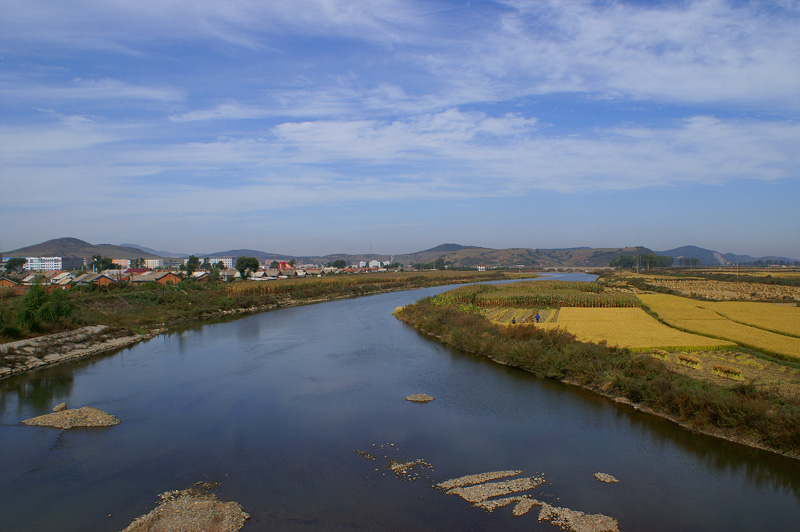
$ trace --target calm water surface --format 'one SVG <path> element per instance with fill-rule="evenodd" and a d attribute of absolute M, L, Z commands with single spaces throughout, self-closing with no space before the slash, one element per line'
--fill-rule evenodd
<path fill-rule="evenodd" d="M 536 519 L 537 511 L 516 518 L 508 506 L 489 514 L 430 487 L 433 483 L 469 474 L 508 469 L 544 474 L 548 482 L 532 494 L 554 505 L 617 517 L 622 531 L 792 531 L 800 528 L 800 462 L 689 433 L 671 424 L 558 383 L 543 380 L 434 344 L 391 316 L 392 309 L 445 289 L 437 288 L 368 297 L 276 311 L 163 336 L 114 354 L 0 382 L 0 531 L 118 531 L 155 505 L 158 492 L 187 487 L 198 481 L 219 481 L 218 496 L 240 502 L 252 517 L 243 530 L 466 530 L 559 530 Z M 64 430 L 20 426 L 20 420 L 46 413 L 63 400 L 73 407 L 91 405 L 115 414 L 123 422 L 113 428 Z M 387 457 L 405 460 L 421 458 L 435 466 L 416 481 L 401 480 L 387 470 Z M 405 395 L 426 392 L 437 399 L 424 405 L 406 402 Z M 597 470 L 620 478 L 620 484 L 601 484 L 591 476 Z M 374 454 L 376 462 L 363 458 L 356 449 Z"/>

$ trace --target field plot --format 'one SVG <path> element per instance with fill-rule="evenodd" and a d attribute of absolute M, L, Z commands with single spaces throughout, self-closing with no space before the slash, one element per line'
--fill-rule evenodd
<path fill-rule="evenodd" d="M 686 279 L 667 278 L 654 276 L 646 279 L 647 283 L 651 285 L 666 288 L 686 296 L 699 297 L 720 301 L 727 300 L 761 300 L 795 302 L 800 302 L 800 287 L 746 282 L 734 282 L 686 278 Z"/>
<path fill-rule="evenodd" d="M 520 308 L 508 308 L 501 307 L 488 309 L 484 314 L 490 322 L 498 324 L 507 325 L 512 324 L 512 319 L 515 319 L 517 324 L 536 324 L 535 317 L 538 312 L 540 319 L 540 323 L 545 323 L 557 314 L 557 309 L 542 309 Z"/>
<path fill-rule="evenodd" d="M 711 307 L 714 303 L 698 301 L 671 295 L 659 294 L 640 294 L 639 299 L 669 325 L 695 333 L 707 335 L 732 341 L 744 346 L 797 358 L 800 358 L 800 338 L 785 335 L 767 331 L 759 328 L 738 323 L 714 311 Z M 768 327 L 776 331 L 778 326 Z M 762 319 L 767 320 L 766 315 Z"/>
<path fill-rule="evenodd" d="M 597 283 L 558 281 L 521 282 L 498 285 L 476 285 L 461 287 L 436 296 L 433 301 L 437 304 L 473 305 L 485 309 L 500 307 L 509 308 L 550 308 L 562 306 L 589 307 L 640 307 L 640 301 L 632 294 L 611 292 L 607 292 L 603 286 Z"/>
<path fill-rule="evenodd" d="M 666 363 L 671 370 L 727 387 L 736 386 L 744 382 L 753 382 L 760 386 L 774 388 L 784 397 L 793 398 L 800 396 L 800 369 L 761 359 L 745 353 L 727 350 L 718 350 L 714 351 L 699 351 L 677 352 L 655 351 L 651 354 Z M 685 359 L 697 360 L 698 364 L 686 364 Z"/>
<path fill-rule="evenodd" d="M 782 334 L 800 337 L 800 307 L 790 305 L 761 302 L 737 302 L 696 302 L 699 306 L 710 309 L 729 319 Z"/>
<path fill-rule="evenodd" d="M 543 328 L 552 329 L 558 327 L 575 335 L 580 341 L 595 342 L 606 341 L 608 345 L 638 349 L 658 348 L 663 349 L 704 349 L 708 350 L 720 347 L 736 345 L 734 343 L 680 331 L 660 323 L 640 308 L 587 308 L 561 307 L 557 322 L 544 324 Z"/>

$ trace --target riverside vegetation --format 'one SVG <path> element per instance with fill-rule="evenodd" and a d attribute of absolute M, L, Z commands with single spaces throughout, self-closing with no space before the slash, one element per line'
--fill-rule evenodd
<path fill-rule="evenodd" d="M 462 287 L 397 310 L 395 315 L 421 332 L 437 337 L 443 343 L 466 352 L 486 356 L 500 363 L 526 370 L 539 377 L 555 379 L 578 385 L 672 420 L 690 429 L 800 458 L 800 397 L 798 381 L 799 364 L 790 360 L 772 358 L 769 351 L 763 353 L 742 348 L 727 340 L 686 334 L 685 338 L 699 339 L 686 345 L 661 346 L 668 349 L 631 349 L 614 345 L 598 336 L 592 341 L 581 341 L 567 329 L 557 327 L 552 317 L 565 310 L 578 308 L 595 313 L 624 311 L 639 312 L 657 326 L 678 334 L 684 334 L 646 315 L 641 301 L 635 294 L 616 288 L 611 290 L 599 283 L 583 283 L 584 287 L 538 281 L 533 283 Z M 760 380 L 764 373 L 750 374 L 739 369 L 737 363 L 747 364 L 749 369 L 772 367 L 784 385 Z M 512 317 L 536 315 L 547 315 L 547 323 L 510 323 Z M 619 322 L 614 326 L 620 331 L 637 327 L 635 323 Z M 656 335 L 650 342 L 658 346 L 660 338 Z M 681 339 L 673 335 L 668 342 Z"/>
<path fill-rule="evenodd" d="M 449 284 L 530 277 L 535 275 L 515 272 L 432 271 L 428 272 L 399 272 L 353 275 L 331 275 L 320 277 L 257 282 L 253 281 L 199 283 L 189 278 L 176 285 L 162 286 L 152 282 L 138 287 L 123 283 L 99 287 L 95 286 L 77 287 L 66 290 L 55 289 L 48 293 L 43 286 L 32 285 L 24 295 L 15 295 L 13 289 L 0 289 L 0 343 L 100 324 L 139 333 L 196 320 L 237 312 L 262 310 L 331 299 L 354 297 L 389 291 L 402 290 Z"/>

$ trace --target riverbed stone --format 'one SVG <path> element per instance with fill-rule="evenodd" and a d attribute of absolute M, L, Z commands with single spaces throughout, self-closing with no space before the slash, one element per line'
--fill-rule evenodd
<path fill-rule="evenodd" d="M 170 491 L 161 494 L 158 506 L 150 512 L 138 518 L 121 532 L 171 532 L 175 531 L 198 532 L 235 532 L 241 529 L 250 517 L 237 502 L 232 501 L 224 502 L 208 491 L 209 487 L 201 483 L 187 489 Z"/>
<path fill-rule="evenodd" d="M 59 412 L 67 409 L 67 406 L 65 402 L 64 402 L 57 404 L 52 410 L 52 412 Z"/>
<path fill-rule="evenodd" d="M 414 394 L 407 396 L 405 399 L 409 401 L 416 402 L 428 402 L 434 400 L 434 398 L 433 397 L 426 394 Z"/>
<path fill-rule="evenodd" d="M 86 406 L 78 409 L 66 409 L 22 421 L 23 424 L 31 426 L 39 426 L 66 429 L 81 427 L 100 427 L 111 426 L 119 424 L 120 420 L 113 415 L 96 408 Z"/>

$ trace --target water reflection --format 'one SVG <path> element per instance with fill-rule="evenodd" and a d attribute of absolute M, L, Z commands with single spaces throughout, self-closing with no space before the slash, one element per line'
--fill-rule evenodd
<path fill-rule="evenodd" d="M 800 461 L 762 450 L 699 433 L 680 427 L 673 422 L 657 416 L 638 411 L 627 405 L 612 404 L 612 400 L 575 386 L 548 379 L 540 379 L 522 370 L 501 366 L 484 357 L 449 348 L 453 356 L 475 359 L 482 365 L 494 366 L 498 372 L 504 372 L 511 381 L 536 381 L 536 385 L 556 396 L 564 394 L 577 398 L 581 401 L 581 409 L 588 413 L 588 417 L 601 417 L 611 409 L 615 421 L 624 430 L 631 431 L 648 440 L 653 447 L 664 449 L 671 446 L 680 448 L 684 453 L 692 455 L 708 469 L 721 474 L 726 473 L 734 475 L 743 474 L 753 487 L 779 490 L 800 500 Z M 419 335 L 427 341 L 434 342 L 427 335 Z M 461 405 L 467 408 L 481 408 L 475 405 Z"/>
<path fill-rule="evenodd" d="M 108 531 L 122 529 L 163 490 L 183 488 L 207 476 L 224 481 L 221 496 L 239 501 L 253 516 L 248 529 L 267 529 L 279 512 L 296 517 L 297 529 L 331 529 L 344 523 L 361 530 L 554 530 L 552 526 L 497 513 L 490 515 L 431 490 L 429 484 L 397 482 L 374 472 L 354 451 L 374 443 L 393 442 L 403 449 L 402 459 L 423 459 L 437 466 L 434 481 L 489 470 L 522 469 L 545 472 L 554 483 L 547 490 L 573 508 L 612 515 L 628 530 L 668 531 L 787 530 L 800 511 L 797 499 L 800 471 L 793 461 L 695 434 L 577 388 L 445 348 L 394 319 L 390 311 L 442 288 L 368 297 L 189 326 L 117 354 L 52 368 L 0 383 L 2 410 L 0 468 L 0 528 L 14 530 Z M 15 409 L 42 410 L 69 399 L 112 411 L 123 422 L 111 430 L 54 432 L 20 425 Z M 594 467 L 622 479 L 611 489 L 590 477 Z M 436 400 L 421 406 L 404 400 L 410 393 L 430 393 Z"/>

